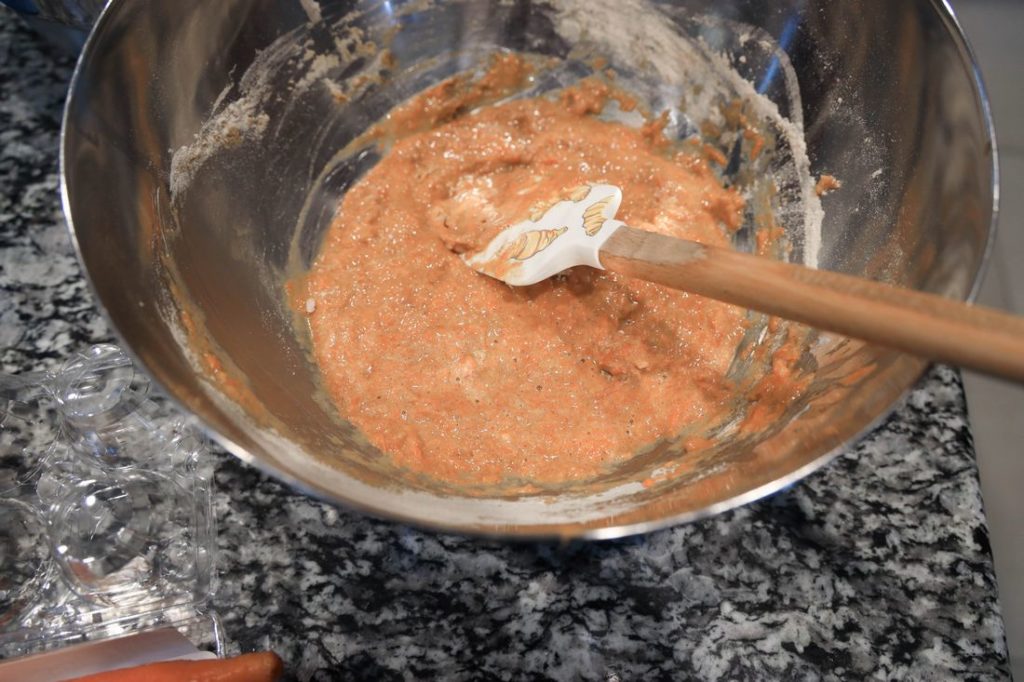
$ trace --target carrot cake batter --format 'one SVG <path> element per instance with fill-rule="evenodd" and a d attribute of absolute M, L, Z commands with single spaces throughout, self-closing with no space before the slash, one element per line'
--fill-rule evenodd
<path fill-rule="evenodd" d="M 735 191 L 723 187 L 704 157 L 670 146 L 658 120 L 637 129 L 595 118 L 609 96 L 607 86 L 589 80 L 552 98 L 524 99 L 474 108 L 452 104 L 464 94 L 458 79 L 438 86 L 397 109 L 388 120 L 430 122 L 401 137 L 403 125 L 391 128 L 396 140 L 380 162 L 346 193 L 312 270 L 290 287 L 294 307 L 308 318 L 315 357 L 338 411 L 403 468 L 454 485 L 549 485 L 595 478 L 654 442 L 722 420 L 735 387 L 724 377 L 746 327 L 744 310 L 703 298 L 587 268 L 577 268 L 535 286 L 516 289 L 470 270 L 455 253 L 482 247 L 495 232 L 522 219 L 567 190 L 589 182 L 621 186 L 624 198 L 618 217 L 631 226 L 721 246 L 740 224 L 744 203 Z"/>

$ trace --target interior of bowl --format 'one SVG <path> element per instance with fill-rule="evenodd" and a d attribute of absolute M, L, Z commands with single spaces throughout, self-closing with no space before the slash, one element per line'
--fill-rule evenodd
<path fill-rule="evenodd" d="M 947 9 L 933 2 L 688 1 L 501 2 L 485 0 L 382 2 L 227 0 L 223 2 L 137 3 L 115 1 L 107 9 L 82 57 L 67 110 L 63 156 L 65 204 L 83 262 L 103 306 L 132 352 L 179 402 L 196 414 L 231 451 L 313 494 L 373 513 L 425 526 L 496 535 L 610 537 L 704 516 L 766 494 L 804 475 L 881 416 L 921 372 L 922 362 L 829 335 L 808 334 L 799 365 L 807 386 L 770 427 L 685 456 L 672 441 L 585 485 L 530 493 L 462 494 L 399 471 L 326 400 L 303 330 L 285 301 L 284 281 L 310 263 L 343 193 L 378 159 L 373 149 L 340 151 L 406 97 L 453 74 L 476 69 L 497 49 L 558 58 L 542 80 L 548 88 L 573 82 L 600 56 L 653 111 L 669 110 L 680 137 L 700 128 L 698 72 L 709 65 L 735 73 L 734 96 L 760 100 L 766 117 L 799 135 L 780 134 L 773 181 L 782 187 L 777 212 L 793 247 L 788 257 L 964 299 L 982 267 L 992 217 L 994 171 L 989 121 L 968 52 Z M 843 189 L 823 199 L 823 218 L 808 183 L 824 172 L 842 179 Z M 672 476 L 651 477 L 671 464 Z"/>

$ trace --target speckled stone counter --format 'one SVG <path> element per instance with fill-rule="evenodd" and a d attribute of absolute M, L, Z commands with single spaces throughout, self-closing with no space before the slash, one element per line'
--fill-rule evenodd
<path fill-rule="evenodd" d="M 365 679 L 731 679 L 1004 679 L 1009 676 L 1002 623 L 963 390 L 957 372 L 937 367 L 883 425 L 820 472 L 770 499 L 707 521 L 624 541 L 577 545 L 488 543 L 413 530 L 311 502 L 225 455 L 215 453 L 220 584 L 214 600 L 232 651 L 272 648 L 285 657 L 291 678 L 302 680 Z M 53 367 L 71 351 L 111 338 L 79 272 L 61 219 L 57 187 L 57 144 L 60 109 L 71 67 L 0 8 L 0 361 L 5 372 Z"/>

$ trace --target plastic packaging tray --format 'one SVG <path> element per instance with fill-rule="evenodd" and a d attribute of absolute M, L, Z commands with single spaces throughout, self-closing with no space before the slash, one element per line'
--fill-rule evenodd
<path fill-rule="evenodd" d="M 219 625 L 208 607 L 212 588 L 215 535 L 206 444 L 202 435 L 163 399 L 150 391 L 150 382 L 117 346 L 100 344 L 72 357 L 55 373 L 0 377 L 0 657 L 9 658 L 81 641 L 102 639 L 165 626 L 178 627 L 195 640 L 219 651 L 222 645 Z"/>

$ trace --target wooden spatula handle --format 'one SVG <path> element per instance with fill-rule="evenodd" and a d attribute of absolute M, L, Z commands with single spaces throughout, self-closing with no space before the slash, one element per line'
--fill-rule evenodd
<path fill-rule="evenodd" d="M 710 247 L 623 226 L 605 244 L 600 251 L 601 264 L 610 270 L 803 323 L 933 360 L 942 361 L 1024 382 L 1024 318 L 928 294 L 837 273 L 784 263 L 727 249 Z"/>

